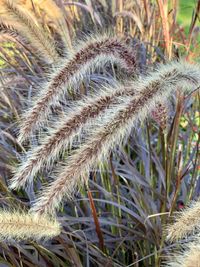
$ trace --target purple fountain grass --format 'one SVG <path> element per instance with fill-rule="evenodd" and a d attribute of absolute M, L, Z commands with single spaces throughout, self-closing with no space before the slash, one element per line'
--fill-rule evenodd
<path fill-rule="evenodd" d="M 70 54 L 69 58 L 65 60 L 63 66 L 59 68 L 57 72 L 52 74 L 50 81 L 44 87 L 41 93 L 37 96 L 32 108 L 23 116 L 23 118 L 20 130 L 19 140 L 22 141 L 28 138 L 37 127 L 45 121 L 50 111 L 51 104 L 58 104 L 58 101 L 62 95 L 66 92 L 66 88 L 72 87 L 72 88 L 76 87 L 80 80 L 81 80 L 86 76 L 87 72 L 92 70 L 95 67 L 103 66 L 109 62 L 118 64 L 121 68 L 125 68 L 127 72 L 132 73 L 135 67 L 135 57 L 132 49 L 129 48 L 124 40 L 106 35 L 90 37 L 84 42 L 82 42 L 78 49 Z"/>
<path fill-rule="evenodd" d="M 26 186 L 31 183 L 34 177 L 44 166 L 49 166 L 57 158 L 60 153 L 64 151 L 73 140 L 75 136 L 79 135 L 81 133 L 81 129 L 86 125 L 93 122 L 99 115 L 112 105 L 116 105 L 120 103 L 119 96 L 134 96 L 134 91 L 129 87 L 121 86 L 119 85 L 117 90 L 114 90 L 113 87 L 105 88 L 99 92 L 95 96 L 89 97 L 85 97 L 84 100 L 78 101 L 74 103 L 74 107 L 67 110 L 68 115 L 63 116 L 62 118 L 58 118 L 59 122 L 55 124 L 54 128 L 47 131 L 51 134 L 41 140 L 41 145 L 28 151 L 28 155 L 27 159 L 23 161 L 15 172 L 15 176 L 11 180 L 10 189 L 15 189 Z M 157 109 L 153 110 L 156 112 Z"/>
<path fill-rule="evenodd" d="M 11 181 L 10 188 L 12 189 L 16 189 L 20 187 L 24 187 L 32 182 L 32 180 L 35 175 L 42 167 L 50 165 L 64 149 L 66 149 L 76 135 L 80 133 L 85 124 L 91 123 L 96 118 L 110 106 L 117 105 L 120 101 L 119 97 L 123 95 L 132 95 L 135 93 L 130 88 L 122 86 L 118 86 L 118 90 L 115 90 L 111 87 L 100 90 L 96 96 L 86 97 L 82 100 L 78 101 L 74 103 L 74 107 L 67 110 L 68 115 L 63 116 L 62 118 L 58 118 L 60 122 L 56 123 L 53 130 L 50 131 L 50 135 L 45 138 L 41 142 L 42 144 L 29 152 L 27 160 L 23 161 L 20 167 L 16 170 L 16 174 Z"/>
<path fill-rule="evenodd" d="M 127 96 L 122 98 L 122 102 L 112 116 L 110 112 L 106 123 L 103 123 L 97 126 L 89 136 L 87 141 L 72 155 L 68 159 L 65 167 L 59 172 L 58 177 L 52 182 L 50 186 L 44 188 L 41 195 L 32 208 L 31 210 L 40 214 L 46 213 L 53 213 L 57 207 L 58 207 L 64 196 L 70 196 L 75 189 L 82 184 L 82 181 L 87 181 L 89 172 L 104 156 L 106 156 L 116 143 L 119 144 L 123 138 L 131 129 L 134 123 L 138 120 L 143 121 L 154 108 L 157 102 L 164 101 L 178 88 L 182 88 L 184 92 L 193 88 L 199 84 L 200 80 L 200 67 L 197 65 L 191 65 L 185 62 L 173 62 L 166 65 L 162 64 L 157 67 L 157 70 L 151 72 L 145 77 L 140 77 L 132 83 L 131 88 L 135 91 L 135 95 L 133 97 Z"/>

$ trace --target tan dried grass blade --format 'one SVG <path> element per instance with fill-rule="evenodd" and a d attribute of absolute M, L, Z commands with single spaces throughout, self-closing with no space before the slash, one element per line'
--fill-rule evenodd
<path fill-rule="evenodd" d="M 2 0 L 2 7 L 4 10 L 5 15 L 3 17 L 6 23 L 7 18 L 8 20 L 10 25 L 20 33 L 23 37 L 24 38 L 30 42 L 31 44 L 38 52 L 43 58 L 46 62 L 51 64 L 55 62 L 59 59 L 59 56 L 55 48 L 55 46 L 54 42 L 47 33 L 38 23 L 35 17 L 28 10 L 17 4 L 12 0 Z"/>

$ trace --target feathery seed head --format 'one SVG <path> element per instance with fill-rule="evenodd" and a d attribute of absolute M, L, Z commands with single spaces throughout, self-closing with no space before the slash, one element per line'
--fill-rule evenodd
<path fill-rule="evenodd" d="M 162 130 L 165 130 L 167 128 L 168 112 L 168 107 L 166 103 L 157 103 L 156 108 L 152 111 L 151 115 L 154 120 L 155 120 Z"/>
<path fill-rule="evenodd" d="M 51 238 L 60 234 L 60 226 L 58 222 L 54 219 L 50 219 L 47 215 L 40 215 L 32 213 L 26 213 L 22 211 L 12 211 L 0 210 L 0 240 L 8 240 L 12 239 L 19 240 L 32 239 L 37 240 L 45 238 L 46 239 Z"/>
<path fill-rule="evenodd" d="M 45 29 L 41 27 L 34 16 L 29 10 L 25 9 L 14 1 L 12 0 L 2 0 L 1 2 L 2 6 L 5 10 L 6 18 L 10 19 L 12 28 L 14 28 L 18 33 L 20 35 L 26 40 L 28 40 L 32 46 L 33 47 L 37 50 L 40 55 L 47 63 L 51 64 L 55 62 L 59 59 L 59 56 L 55 48 L 55 44 L 54 41 L 45 30 Z"/>
<path fill-rule="evenodd" d="M 48 136 L 42 140 L 42 144 L 30 151 L 27 160 L 23 161 L 21 165 L 17 170 L 15 175 L 11 181 L 10 189 L 24 187 L 31 182 L 35 174 L 40 170 L 42 166 L 46 165 L 47 166 L 56 159 L 60 152 L 67 148 L 76 135 L 80 133 L 85 124 L 91 123 L 110 106 L 121 102 L 120 101 L 119 97 L 125 95 L 133 95 L 134 91 L 130 89 L 125 87 L 120 86 L 116 91 L 111 87 L 101 90 L 94 96 L 90 97 L 86 97 L 83 99 L 74 103 L 74 107 L 67 110 L 68 115 L 63 116 L 59 119 L 62 121 L 55 124 L 55 130 Z"/>
<path fill-rule="evenodd" d="M 90 169 L 109 152 L 116 143 L 119 144 L 124 137 L 129 133 L 134 122 L 138 120 L 144 120 L 151 112 L 155 107 L 157 102 L 162 100 L 165 101 L 177 88 L 181 87 L 185 91 L 190 90 L 200 82 L 199 66 L 192 66 L 183 62 L 176 62 L 166 65 L 160 65 L 157 71 L 150 72 L 146 77 L 140 77 L 131 84 L 134 92 L 134 96 L 123 96 L 121 102 L 113 113 L 113 117 L 109 115 L 109 119 L 96 127 L 93 130 L 84 144 L 70 157 L 69 157 L 66 165 L 52 184 L 48 187 L 44 189 L 42 195 L 32 208 L 33 211 L 40 213 L 48 212 L 51 213 L 58 207 L 60 202 L 65 195 L 71 195 L 71 192 L 74 190 L 75 186 L 81 184 L 81 181 L 87 180 Z"/>
<path fill-rule="evenodd" d="M 181 252 L 177 253 L 174 254 L 166 265 L 163 266 L 168 267 L 200 267 L 200 246 L 196 239 L 196 241 L 194 242 L 190 242 L 186 244 L 188 245 L 182 245 L 183 248 Z"/>
<path fill-rule="evenodd" d="M 88 71 L 90 71 L 94 68 L 98 67 L 103 66 L 108 62 L 117 64 L 128 71 L 133 72 L 135 65 L 135 57 L 131 48 L 130 50 L 125 43 L 119 39 L 115 37 L 103 37 L 99 39 L 90 39 L 82 46 L 76 51 L 70 55 L 70 58 L 66 59 L 63 66 L 59 68 L 57 72 L 53 74 L 51 80 L 47 83 L 42 91 L 36 98 L 36 100 L 33 106 L 25 115 L 20 130 L 19 141 L 23 142 L 22 141 L 28 138 L 31 134 L 47 117 L 50 111 L 51 104 L 57 104 L 60 98 L 63 94 L 67 87 L 75 88 L 80 81 L 84 78 Z"/>
<path fill-rule="evenodd" d="M 199 229 L 200 223 L 200 201 L 196 201 L 198 202 L 192 202 L 190 206 L 184 209 L 180 212 L 179 213 L 176 219 L 175 223 L 174 223 L 167 228 L 167 239 L 169 239 L 171 241 L 177 240 L 185 237 L 193 232 L 197 229 Z"/>

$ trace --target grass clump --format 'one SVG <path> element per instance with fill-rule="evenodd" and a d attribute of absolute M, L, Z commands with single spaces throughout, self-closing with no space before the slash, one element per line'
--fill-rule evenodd
<path fill-rule="evenodd" d="M 2 226 L 1 239 L 8 242 L 16 240 L 21 242 L 1 243 L 0 256 L 4 261 L 13 266 L 102 266 L 142 266 L 159 267 L 167 261 L 168 266 L 188 266 L 198 264 L 198 238 L 196 239 L 197 249 L 194 248 L 194 235 L 198 230 L 198 203 L 182 211 L 176 218 L 174 224 L 174 215 L 192 199 L 196 199 L 199 193 L 198 179 L 199 175 L 199 132 L 198 128 L 200 67 L 198 61 L 199 50 L 196 25 L 199 7 L 197 3 L 191 23 L 188 39 L 177 21 L 178 2 L 174 1 L 83 1 L 71 3 L 64 1 L 55 1 L 3 0 L 0 9 L 0 59 L 3 63 L 0 72 L 0 123 L 1 127 L 0 144 L 0 159 L 1 221 Z M 170 255 L 180 248 L 179 242 L 183 243 L 183 255 L 176 254 L 172 259 Z M 170 239 L 166 240 L 165 230 L 167 224 Z M 48 238 L 48 243 L 40 242 Z"/>

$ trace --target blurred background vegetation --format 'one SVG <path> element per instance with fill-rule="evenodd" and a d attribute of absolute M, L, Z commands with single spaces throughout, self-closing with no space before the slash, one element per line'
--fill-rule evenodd
<path fill-rule="evenodd" d="M 187 32 L 188 32 L 191 22 L 191 18 L 192 18 L 195 7 L 197 3 L 197 1 L 193 0 L 189 1 L 185 0 L 180 0 L 179 3 L 178 21 L 184 28 Z"/>
<path fill-rule="evenodd" d="M 185 98 L 179 92 L 173 102 L 159 107 L 143 125 L 136 126 L 121 146 L 111 153 L 108 162 L 103 162 L 91 175 L 89 185 L 76 194 L 73 200 L 64 203 L 58 214 L 58 218 L 63 227 L 61 235 L 48 242 L 36 243 L 32 241 L 17 243 L 13 241 L 0 243 L 0 266 L 29 266 L 54 267 L 67 266 L 83 267 L 110 266 L 123 267 L 160 267 L 163 262 L 168 259 L 178 244 L 170 244 L 165 241 L 164 227 L 173 220 L 173 214 L 184 207 L 190 200 L 199 198 L 200 188 L 200 161 L 199 157 L 200 129 L 200 96 L 198 92 Z M 163 0 L 152 1 L 148 0 L 84 0 L 80 1 L 48 0 L 13 0 L 33 15 L 34 19 L 51 38 L 55 39 L 62 58 L 76 45 L 76 39 L 85 35 L 109 29 L 117 34 L 130 36 L 137 53 L 139 72 L 144 73 L 154 64 L 182 57 L 191 62 L 199 61 L 200 46 L 199 21 L 200 1 L 176 0 L 167 1 Z M 34 86 L 47 79 L 47 73 L 53 66 L 38 56 L 37 51 L 26 34 L 26 25 L 4 9 L 3 0 L 0 0 L 0 93 L 0 204 L 2 208 L 12 208 L 28 210 L 42 184 L 48 181 L 51 169 L 40 174 L 32 189 L 9 192 L 7 187 L 13 171 L 29 148 L 38 144 L 37 137 L 30 143 L 23 146 L 17 142 L 18 121 L 23 110 L 29 107 L 32 95 L 36 94 Z M 103 81 L 112 84 L 115 76 L 115 70 L 109 66 L 91 74 L 81 85 L 80 94 L 87 93 L 90 87 L 97 88 Z M 59 160 L 64 160 L 67 154 Z"/>

